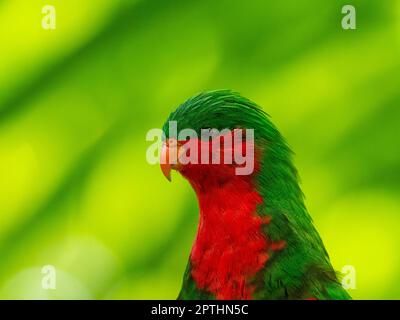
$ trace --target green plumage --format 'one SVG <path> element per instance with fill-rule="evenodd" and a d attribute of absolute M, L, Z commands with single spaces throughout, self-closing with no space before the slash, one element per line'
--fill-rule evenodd
<path fill-rule="evenodd" d="M 170 115 L 164 127 L 164 131 L 168 136 L 168 121 L 175 120 L 178 125 L 178 131 L 185 128 L 193 128 L 200 136 L 200 128 L 213 128 L 217 129 L 252 128 L 255 133 L 256 146 L 264 150 L 261 162 L 261 169 L 255 178 L 255 187 L 261 196 L 266 200 L 258 209 L 259 216 L 272 216 L 271 222 L 265 230 L 268 237 L 274 241 L 285 240 L 287 245 L 284 250 L 273 253 L 262 272 L 258 274 L 256 280 L 262 289 L 255 292 L 254 299 L 306 299 L 312 297 L 318 299 L 350 299 L 350 297 L 340 284 L 334 271 L 329 261 L 328 255 L 304 204 L 304 196 L 299 186 L 297 172 L 292 162 L 292 153 L 284 139 L 270 120 L 267 114 L 254 103 L 234 92 L 227 90 L 220 90 L 200 94 L 188 100 Z M 190 274 L 190 262 L 184 276 L 183 286 L 179 298 L 184 299 L 213 299 L 212 295 L 198 290 Z"/>

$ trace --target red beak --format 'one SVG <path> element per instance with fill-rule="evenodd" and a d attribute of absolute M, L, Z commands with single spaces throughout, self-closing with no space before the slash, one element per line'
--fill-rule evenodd
<path fill-rule="evenodd" d="M 160 164 L 161 170 L 164 176 L 170 181 L 171 181 L 171 165 L 169 162 L 169 148 L 167 144 L 165 143 L 163 143 L 161 151 Z"/>
<path fill-rule="evenodd" d="M 170 139 L 163 143 L 161 153 L 160 160 L 160 164 L 161 170 L 165 177 L 171 182 L 171 169 L 179 170 L 181 166 L 179 162 L 180 151 L 182 151 L 180 144 L 174 139 Z"/>

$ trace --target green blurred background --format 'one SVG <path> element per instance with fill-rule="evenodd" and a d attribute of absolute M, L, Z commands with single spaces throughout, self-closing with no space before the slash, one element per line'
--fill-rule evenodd
<path fill-rule="evenodd" d="M 395 0 L 351 1 L 290 0 L 272 1 L 215 1 L 31 0 L 0 0 L 0 298 L 131 299 L 176 298 L 196 228 L 197 208 L 195 196 L 187 183 L 176 174 L 170 185 L 157 168 L 146 163 L 146 131 L 161 126 L 169 113 L 189 96 L 204 90 L 224 88 L 234 89 L 260 104 L 272 117 L 296 153 L 295 161 L 301 176 L 307 204 L 337 270 L 348 264 L 356 268 L 356 289 L 349 292 L 356 299 L 400 299 L 399 221 L 400 201 L 400 139 L 400 2 Z M 357 8 L 357 30 L 341 29 L 342 5 L 351 3 Z M 57 290 L 44 290 L 41 286 L 41 267 L 50 264 L 57 268 Z M 41 28 L 42 8 L 46 3 L 56 7 L 56 31 Z"/>

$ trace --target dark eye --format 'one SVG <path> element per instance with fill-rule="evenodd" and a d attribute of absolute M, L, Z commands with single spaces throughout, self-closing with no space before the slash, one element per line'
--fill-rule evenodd
<path fill-rule="evenodd" d="M 234 130 L 235 132 L 239 132 L 241 133 L 236 133 L 237 135 L 237 137 L 241 137 L 242 141 L 245 141 L 246 139 L 246 130 L 242 128 L 235 128 Z"/>
<path fill-rule="evenodd" d="M 180 140 L 177 142 L 178 146 L 182 146 L 189 142 L 191 138 L 189 137 L 184 140 Z"/>

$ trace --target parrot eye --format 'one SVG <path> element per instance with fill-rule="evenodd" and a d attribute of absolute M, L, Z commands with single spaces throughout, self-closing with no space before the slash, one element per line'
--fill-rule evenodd
<path fill-rule="evenodd" d="M 238 133 L 240 133 L 240 138 L 241 136 L 242 141 L 245 141 L 247 136 L 247 131 L 245 129 L 241 128 L 235 128 L 234 131 Z"/>
<path fill-rule="evenodd" d="M 175 140 L 171 138 L 169 138 L 166 142 L 167 145 L 170 146 L 174 145 L 175 144 Z"/>

